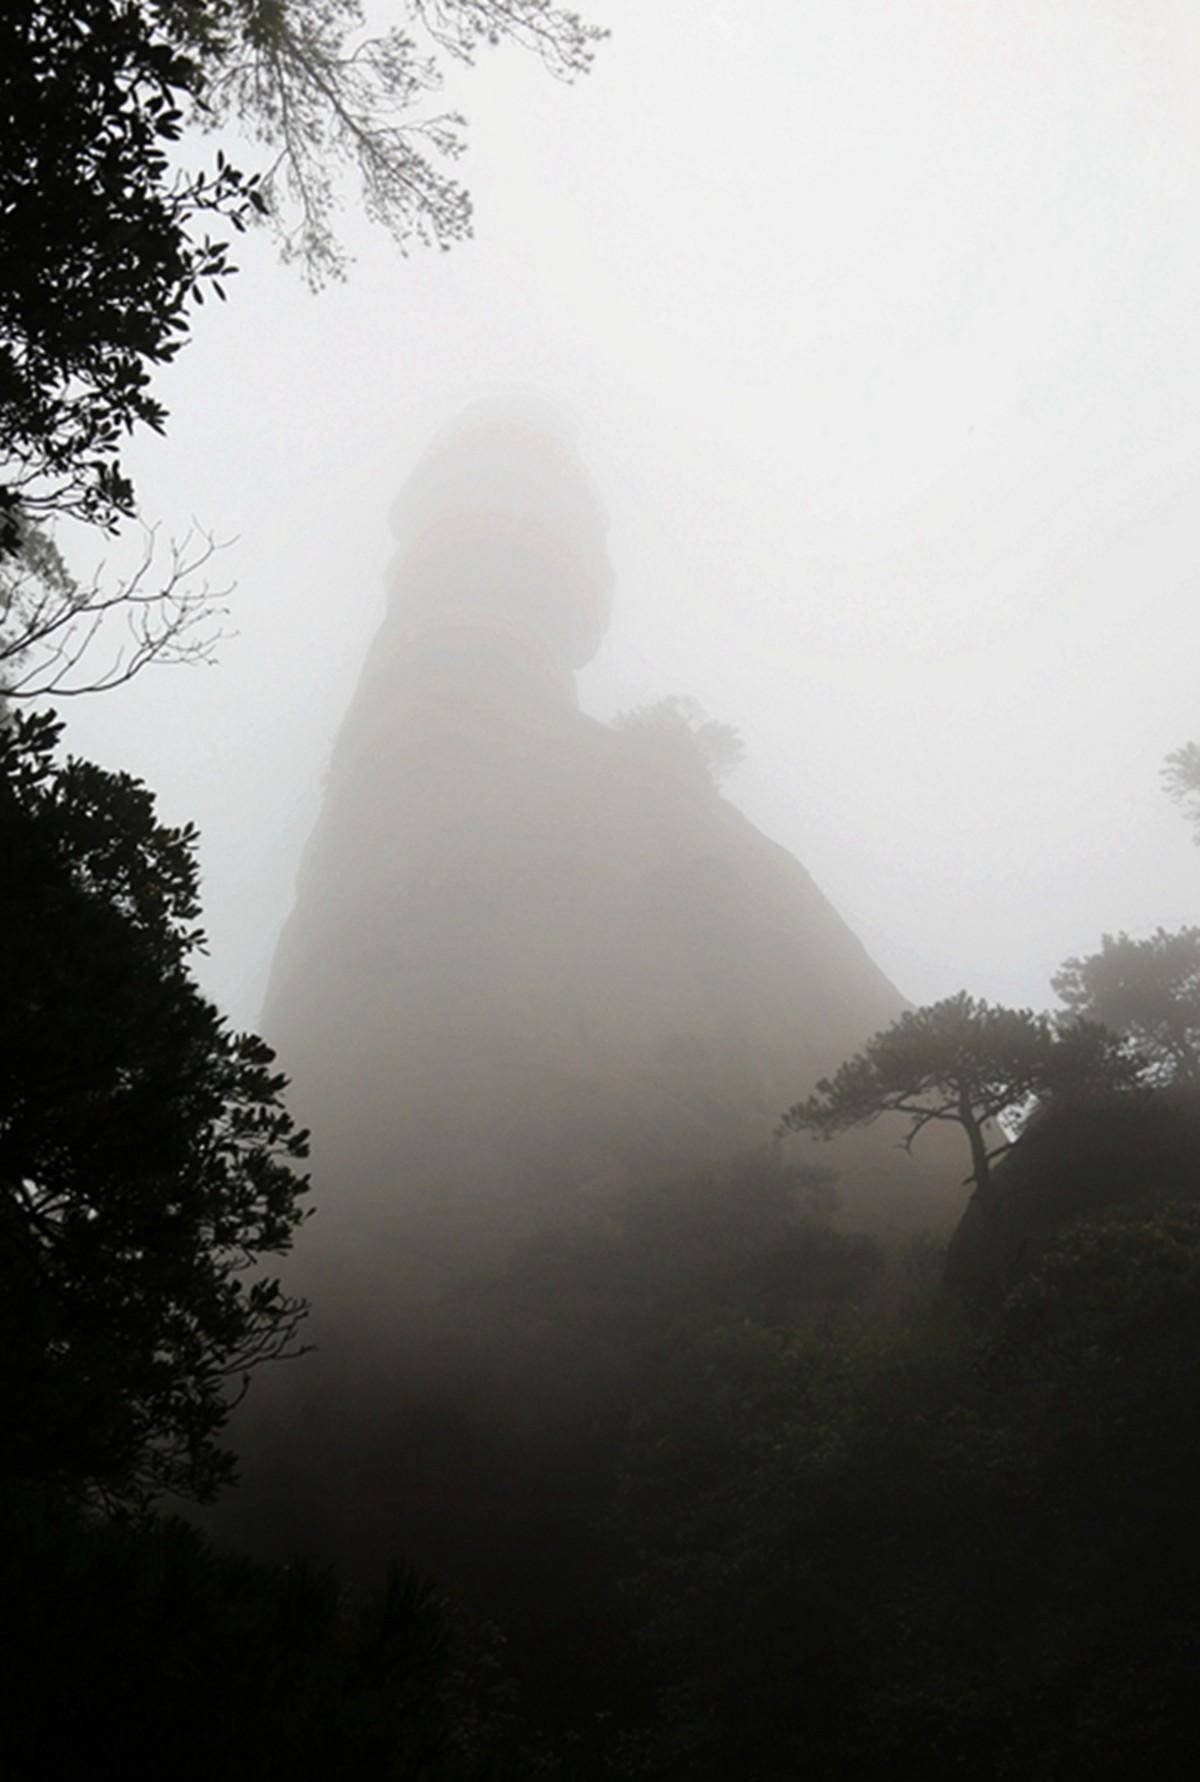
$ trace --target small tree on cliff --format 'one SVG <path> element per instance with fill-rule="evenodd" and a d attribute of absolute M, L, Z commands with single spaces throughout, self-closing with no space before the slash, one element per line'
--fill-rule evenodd
<path fill-rule="evenodd" d="M 715 785 L 743 761 L 746 748 L 736 727 L 708 716 L 698 701 L 686 696 L 669 696 L 651 705 L 636 707 L 616 717 L 613 728 L 635 739 L 650 755 L 664 765 Z"/>
<path fill-rule="evenodd" d="M 261 1039 L 232 1033 L 189 976 L 188 959 L 199 947 L 195 831 L 160 825 L 148 790 L 128 776 L 53 757 L 60 727 L 51 717 L 16 715 L 0 726 L 0 1225 L 0 1414 L 5 1474 L 53 1484 L 109 1506 L 140 1507 L 165 1490 L 207 1500 L 233 1476 L 233 1459 L 216 1440 L 253 1366 L 294 1350 L 303 1305 L 258 1272 L 259 1259 L 288 1249 L 305 1184 L 292 1167 L 306 1147 L 280 1100 L 285 1083 Z"/>
<path fill-rule="evenodd" d="M 994 1194 L 991 1161 L 1015 1142 L 999 1122 L 1019 1123 L 1038 1101 L 1057 1094 L 1094 1092 L 1127 1084 L 1134 1073 L 1117 1036 L 1085 1022 L 1058 1031 L 1046 1016 L 994 1006 L 963 993 L 904 1015 L 889 1028 L 877 1034 L 830 1078 L 820 1080 L 815 1094 L 790 1108 L 782 1118 L 779 1134 L 807 1132 L 826 1139 L 889 1113 L 903 1114 L 910 1122 L 903 1146 L 907 1149 L 930 1123 L 953 1123 L 963 1128 L 970 1149 L 971 1172 L 968 1177 L 981 1204 L 989 1205 Z"/>

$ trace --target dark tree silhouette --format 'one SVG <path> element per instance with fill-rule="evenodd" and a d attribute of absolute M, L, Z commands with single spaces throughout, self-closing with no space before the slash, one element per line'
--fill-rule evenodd
<path fill-rule="evenodd" d="M 21 514 L 32 523 L 63 513 L 108 527 L 133 512 L 134 492 L 119 458 L 123 439 L 136 426 L 164 427 L 165 411 L 151 391 L 151 371 L 176 355 L 188 334 L 191 305 L 231 273 L 227 245 L 201 232 L 214 219 L 239 230 L 269 208 L 286 257 L 298 257 L 315 285 L 345 267 L 332 223 L 342 165 L 358 167 L 365 210 L 404 246 L 411 238 L 445 247 L 471 232 L 470 198 L 434 164 L 462 149 L 461 117 L 423 115 L 419 106 L 440 81 L 439 58 L 471 62 L 479 46 L 507 38 L 534 52 L 562 79 L 587 70 L 599 32 L 548 0 L 397 0 L 403 23 L 372 35 L 359 0 L 31 0 L 0 10 L 0 555 L 19 549 Z M 188 122 L 250 135 L 268 151 L 263 173 L 247 177 L 218 150 L 210 170 L 185 173 L 172 158 Z"/>
<path fill-rule="evenodd" d="M 293 1168 L 307 1147 L 281 1102 L 284 1080 L 261 1039 L 232 1033 L 189 976 L 188 959 L 199 947 L 195 832 L 158 823 L 151 794 L 137 780 L 79 761 L 55 762 L 60 725 L 47 715 L 19 715 L 0 726 L 0 1240 L 0 1384 L 6 1469 L 112 1505 L 141 1506 L 166 1489 L 206 1500 L 233 1476 L 233 1459 L 216 1440 L 253 1367 L 294 1351 L 304 1307 L 258 1270 L 259 1259 L 288 1249 L 306 1183 Z"/>
<path fill-rule="evenodd" d="M 203 88 L 201 61 L 211 37 L 205 7 L 149 6 L 114 0 L 32 0 L 30 5 L 0 9 L 0 344 L 0 551 L 14 551 L 20 543 L 18 520 L 63 513 L 106 526 L 132 511 L 134 491 L 119 462 L 119 443 L 139 423 L 161 431 L 166 414 L 150 392 L 150 369 L 174 356 L 188 333 L 189 302 L 230 270 L 225 246 L 190 233 L 199 219 L 218 216 L 241 228 L 262 203 L 255 184 L 218 157 L 214 172 L 190 176 L 172 170 L 168 151 L 181 135 L 187 108 Z"/>
<path fill-rule="evenodd" d="M 552 0 L 390 0 L 394 23 L 368 22 L 362 0 L 208 0 L 203 10 L 216 28 L 206 61 L 205 117 L 217 126 L 242 124 L 271 154 L 263 178 L 273 226 L 285 258 L 297 261 L 314 287 L 343 274 L 348 260 L 334 227 L 342 174 L 357 175 L 364 213 L 387 229 L 403 252 L 413 243 L 447 248 L 472 234 L 470 194 L 438 164 L 457 160 L 465 147 L 465 119 L 456 112 L 430 111 L 427 103 L 442 85 L 445 64 L 472 65 L 480 51 L 507 41 L 536 56 L 554 77 L 568 82 L 589 70 L 597 43 L 608 34 Z"/>
<path fill-rule="evenodd" d="M 1088 1022 L 1057 1030 L 1046 1016 L 993 1006 L 964 992 L 904 1015 L 828 1078 L 819 1081 L 816 1093 L 784 1114 L 779 1134 L 806 1132 L 825 1138 L 893 1112 L 908 1117 L 907 1148 L 931 1122 L 961 1125 L 970 1147 L 972 1181 L 979 1204 L 988 1206 L 994 1193 L 990 1164 L 1015 1141 L 996 1124 L 1006 1116 L 1017 1121 L 1038 1099 L 1056 1094 L 1116 1087 L 1129 1081 L 1133 1070 L 1116 1036 Z"/>

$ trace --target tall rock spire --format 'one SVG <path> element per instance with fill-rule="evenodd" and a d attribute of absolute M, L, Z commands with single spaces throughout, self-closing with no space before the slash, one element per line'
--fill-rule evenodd
<path fill-rule="evenodd" d="M 636 733 L 609 727 L 579 713 L 572 678 L 604 635 L 611 593 L 605 515 L 569 432 L 553 413 L 521 403 L 474 408 L 435 440 L 397 500 L 390 605 L 334 751 L 323 808 L 303 861 L 296 903 L 276 960 L 264 1025 L 294 1082 L 294 1107 L 312 1129 L 316 1215 L 298 1251 L 296 1286 L 312 1295 L 319 1356 L 297 1368 L 281 1422 L 312 1430 L 324 1415 L 331 1443 L 345 1447 L 343 1487 L 322 1476 L 320 1504 L 344 1531 L 362 1511 L 361 1469 L 378 1480 L 414 1460 L 370 1447 L 372 1393 L 381 1379 L 411 1380 L 421 1315 L 553 1227 L 604 1219 L 606 1203 L 632 1187 L 714 1164 L 769 1137 L 782 1109 L 903 1007 L 903 1002 L 799 864 L 723 799 L 700 765 L 665 758 Z M 843 1147 L 848 1199 L 874 1192 L 891 1142 Z M 293 1499 L 304 1497 L 303 1462 L 294 1456 Z"/>
<path fill-rule="evenodd" d="M 484 401 L 471 406 L 434 439 L 395 502 L 391 517 L 398 548 L 392 572 L 390 618 L 399 636 L 478 630 L 523 648 L 561 674 L 574 673 L 594 655 L 608 625 L 613 575 L 606 548 L 607 518 L 578 453 L 573 430 L 551 405 L 526 398 Z"/>

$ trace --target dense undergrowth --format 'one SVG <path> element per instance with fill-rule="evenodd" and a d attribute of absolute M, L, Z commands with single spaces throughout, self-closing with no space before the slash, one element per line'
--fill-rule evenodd
<path fill-rule="evenodd" d="M 929 1244 L 883 1262 L 871 1241 L 834 1232 L 800 1186 L 742 1176 L 742 1206 L 714 1191 L 647 1208 L 624 1240 L 547 1245 L 512 1268 L 510 1300 L 529 1306 L 531 1272 L 542 1281 L 540 1362 L 527 1366 L 526 1391 L 589 1348 L 606 1355 L 602 1411 L 544 1463 L 589 1479 L 587 1541 L 545 1493 L 537 1549 L 510 1554 L 497 1627 L 484 1588 L 448 1593 L 401 1565 L 371 1594 L 302 1563 L 273 1567 L 218 1548 L 176 1519 L 105 1523 L 28 1484 L 4 1496 L 5 1775 L 482 1778 L 864 1776 L 908 1772 L 1005 1778 L 1192 1774 L 1199 1749 L 1192 1700 L 1200 1640 L 1200 1547 L 1192 1513 L 1200 1485 L 1200 1219 L 1193 1110 L 1177 1100 L 1159 1128 L 1144 1104 L 1134 1118 L 1176 1165 L 1130 1194 L 1129 1106 L 1059 1116 L 1013 1168 L 1009 1194 L 1044 1208 L 1071 1181 L 1069 1215 L 997 1256 L 987 1292 L 971 1297 L 939 1285 Z M 553 1587 L 558 1539 L 573 1543 L 570 1590 Z M 507 1294 L 504 1277 L 489 1283 L 498 1327 Z M 653 1224 L 679 1235 L 676 1248 L 647 1241 Z M 1090 1208 L 1077 1180 L 1082 1161 L 1094 1169 Z M 1107 1122 L 1112 1180 L 1095 1159 Z M 536 1477 L 537 1442 L 522 1461 Z"/>

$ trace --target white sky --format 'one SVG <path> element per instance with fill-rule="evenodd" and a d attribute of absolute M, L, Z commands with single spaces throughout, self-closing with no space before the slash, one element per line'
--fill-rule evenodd
<path fill-rule="evenodd" d="M 1157 781 L 1163 755 L 1200 731 L 1200 460 L 1200 8 L 1188 0 L 579 0 L 613 34 L 588 81 L 566 89 L 514 51 L 492 56 L 450 94 L 470 117 L 472 152 L 461 168 L 477 202 L 477 239 L 449 254 L 405 258 L 349 209 L 344 229 L 358 260 L 348 284 L 312 298 L 262 238 L 240 245 L 227 305 L 206 304 L 191 345 L 161 383 L 170 430 L 131 453 L 145 514 L 180 532 L 192 513 L 225 538 L 237 629 L 215 669 L 156 671 L 124 691 L 70 706 L 68 738 L 75 751 L 140 774 L 157 790 L 164 816 L 202 827 L 210 990 L 238 1023 L 254 1023 L 330 747 L 381 608 L 387 508 L 433 427 L 478 392 L 530 384 L 566 401 L 612 512 L 618 598 L 608 644 L 580 683 L 584 707 L 600 716 L 671 693 L 688 693 L 744 732 L 749 757 L 726 790 L 766 831 L 796 852 L 904 993 L 919 1003 L 960 989 L 1044 1007 L 1054 966 L 1112 931 L 1200 921 L 1200 855 Z"/>

